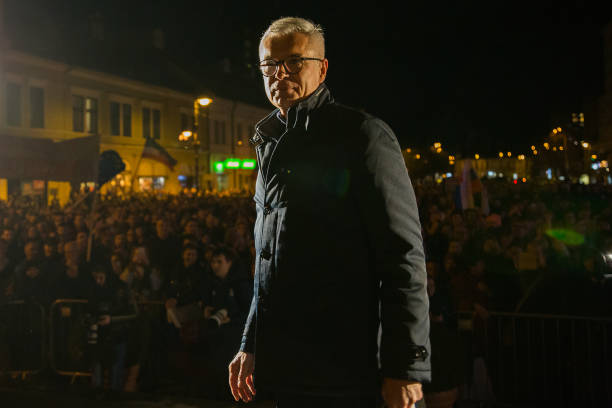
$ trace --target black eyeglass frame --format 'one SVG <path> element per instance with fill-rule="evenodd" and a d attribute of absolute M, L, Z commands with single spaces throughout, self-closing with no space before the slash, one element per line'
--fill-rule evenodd
<path fill-rule="evenodd" d="M 281 60 L 267 59 L 260 61 L 258 65 L 261 72 L 264 76 L 268 77 L 272 77 L 277 75 L 280 65 L 284 65 L 285 71 L 289 74 L 297 74 L 302 70 L 303 66 L 303 62 L 309 60 L 315 60 L 321 62 L 325 61 L 323 59 L 311 57 L 291 57 L 286 59 Z M 300 60 L 300 66 L 298 70 L 294 72 L 290 71 L 286 63 L 286 60 L 292 60 L 290 59 Z M 275 66 L 275 70 L 273 74 L 267 75 L 264 71 L 264 67 L 268 67 L 270 66 Z M 269 63 L 264 66 L 264 62 Z M 274 62 L 274 64 L 271 63 Z"/>

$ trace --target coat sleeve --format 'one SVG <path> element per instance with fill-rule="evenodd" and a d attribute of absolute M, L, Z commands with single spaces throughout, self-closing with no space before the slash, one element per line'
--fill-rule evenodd
<path fill-rule="evenodd" d="M 255 296 L 253 295 L 250 308 L 249 313 L 247 317 L 240 347 L 239 351 L 250 353 L 254 353 L 255 324 L 256 322 L 256 307 L 257 301 Z"/>
<path fill-rule="evenodd" d="M 360 210 L 367 229 L 368 239 L 380 283 L 380 310 L 382 337 L 379 351 L 382 375 L 386 377 L 426 382 L 430 381 L 429 304 L 426 285 L 425 259 L 416 199 L 398 141 L 390 128 L 379 119 L 371 118 L 363 122 L 361 128 L 364 143 L 361 152 L 361 169 L 363 173 L 358 182 Z"/>

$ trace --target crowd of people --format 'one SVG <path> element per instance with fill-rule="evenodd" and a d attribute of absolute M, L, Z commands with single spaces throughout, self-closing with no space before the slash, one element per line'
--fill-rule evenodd
<path fill-rule="evenodd" d="M 17 299 L 36 302 L 48 310 L 56 299 L 87 299 L 87 338 L 94 386 L 130 391 L 154 387 L 165 369 L 189 379 L 203 375 L 211 393 L 227 396 L 226 367 L 239 346 L 242 327 L 250 306 L 255 258 L 253 236 L 255 205 L 251 197 L 246 196 L 139 194 L 124 196 L 76 196 L 65 207 L 43 206 L 23 195 L 0 203 L 0 305 Z M 416 180 L 414 184 L 420 212 L 426 254 L 432 328 L 432 345 L 440 344 L 441 336 L 451 340 L 459 325 L 458 312 L 472 313 L 474 330 L 485 323 L 491 311 L 550 313 L 589 316 L 611 316 L 610 287 L 604 278 L 607 266 L 603 254 L 612 253 L 612 232 L 610 228 L 612 189 L 606 186 L 512 184 L 502 181 L 486 182 L 490 209 L 458 209 L 455 189 L 447 185 Z M 430 392 L 448 390 L 465 381 L 460 360 L 455 368 L 437 376 L 434 358 L 434 382 L 426 387 Z"/>

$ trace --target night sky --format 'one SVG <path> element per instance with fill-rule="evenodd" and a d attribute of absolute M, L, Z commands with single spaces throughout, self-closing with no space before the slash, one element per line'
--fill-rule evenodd
<path fill-rule="evenodd" d="M 59 40 L 97 11 L 103 16 L 107 30 L 120 32 L 128 28 L 162 28 L 166 34 L 166 53 L 178 64 L 196 70 L 218 65 L 225 57 L 236 67 L 243 67 L 247 61 L 257 62 L 257 46 L 260 34 L 274 18 L 295 15 L 309 18 L 322 25 L 326 32 L 327 58 L 331 61 L 327 81 L 337 101 L 361 108 L 387 121 L 396 132 L 403 147 L 427 146 L 439 140 L 450 153 L 492 153 L 500 150 L 527 151 L 533 142 L 541 141 L 556 122 L 552 118 L 578 110 L 603 92 L 603 77 L 601 29 L 612 17 L 612 2 L 515 2 L 498 1 L 480 2 L 394 2 L 376 1 L 367 6 L 357 6 L 358 2 L 308 1 L 141 1 L 5 0 L 7 13 L 18 17 L 6 23 L 35 42 L 37 30 L 44 26 L 48 32 L 57 29 Z M 262 106 L 267 106 L 261 79 L 254 77 L 248 83 Z"/>

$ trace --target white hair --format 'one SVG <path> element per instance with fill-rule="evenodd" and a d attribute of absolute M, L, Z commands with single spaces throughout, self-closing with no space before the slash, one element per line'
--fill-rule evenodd
<path fill-rule="evenodd" d="M 319 46 L 323 54 L 320 57 L 324 58 L 325 54 L 325 47 L 324 32 L 322 26 L 304 18 L 296 17 L 283 17 L 272 22 L 263 34 L 260 40 L 259 50 L 263 43 L 263 42 L 267 37 L 274 36 L 283 36 L 298 33 L 304 34 L 309 37 L 309 42 L 316 47 Z"/>

